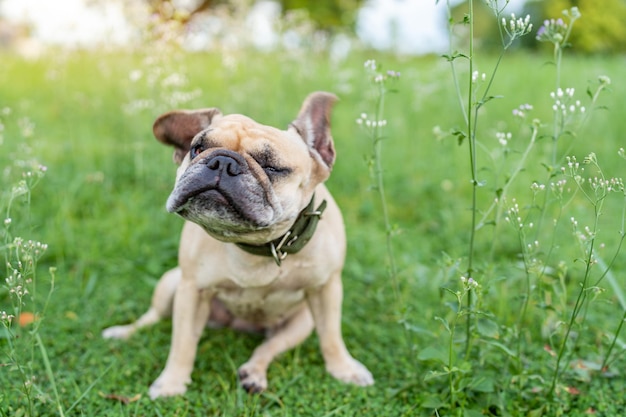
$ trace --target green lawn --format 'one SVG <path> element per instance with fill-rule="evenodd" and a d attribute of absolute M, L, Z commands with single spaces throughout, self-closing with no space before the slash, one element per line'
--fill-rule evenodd
<path fill-rule="evenodd" d="M 10 209 L 11 224 L 3 229 L 5 244 L 16 236 L 47 243 L 48 249 L 38 264 L 34 302 L 27 295 L 23 311 L 41 312 L 50 280 L 49 267 L 56 267 L 55 287 L 36 333 L 32 325 L 12 328 L 18 340 L 0 332 L 0 415 L 59 415 L 55 386 L 65 415 L 104 416 L 281 416 L 590 415 L 617 416 L 626 412 L 622 355 L 604 372 L 595 369 L 608 351 L 624 310 L 626 256 L 621 252 L 600 284 L 602 291 L 588 288 L 588 303 L 572 328 L 561 375 L 553 398 L 547 398 L 561 340 L 577 296 L 586 265 L 571 232 L 570 217 L 575 217 L 581 228 L 593 225 L 593 210 L 581 194 L 566 193 L 563 204 L 548 204 L 542 223 L 524 237 L 541 241 L 533 256 L 547 260 L 545 273 L 525 272 L 518 233 L 501 218 L 476 233 L 475 278 L 480 283 L 469 355 L 465 350 L 465 315 L 459 319 L 449 356 L 450 336 L 443 323 L 453 324 L 458 308 L 455 297 L 444 289 L 460 290 L 467 261 L 471 213 L 470 172 L 466 140 L 460 147 L 455 137 L 439 138 L 436 132 L 463 126 L 448 63 L 438 57 L 404 58 L 374 54 L 355 54 L 341 62 L 331 62 L 325 55 L 240 53 L 192 54 L 165 49 L 148 53 L 56 53 L 31 62 L 7 54 L 0 56 L 1 184 L 4 191 L 1 208 L 5 211 L 12 185 L 22 178 L 25 162 L 35 159 L 48 170 L 29 198 L 17 198 Z M 161 273 L 175 265 L 181 219 L 165 212 L 164 203 L 173 184 L 175 170 L 170 151 L 151 137 L 152 121 L 169 109 L 218 106 L 226 113 L 240 112 L 268 125 L 286 126 L 295 116 L 304 97 L 313 90 L 328 90 L 340 96 L 332 118 L 338 159 L 328 185 L 344 212 L 349 242 L 344 278 L 343 332 L 350 351 L 373 372 L 377 384 L 368 388 L 345 387 L 326 374 L 315 336 L 270 366 L 268 392 L 250 396 L 237 386 L 236 371 L 261 339 L 227 330 L 207 330 L 201 341 L 191 386 L 185 397 L 152 401 L 145 393 L 164 365 L 168 353 L 171 327 L 169 320 L 139 333 L 126 342 L 101 339 L 102 328 L 136 319 L 149 304 L 152 289 Z M 529 128 L 510 113 L 522 103 L 534 105 L 530 118 L 541 118 L 542 133 L 508 192 L 526 210 L 532 207 L 532 181 L 550 186 L 546 166 L 551 150 L 550 127 L 554 70 L 548 54 L 505 56 L 491 92 L 502 96 L 480 110 L 478 171 L 485 184 L 478 192 L 480 218 L 509 177 L 530 139 Z M 564 62 L 562 87 L 575 87 L 578 99 L 588 102 L 585 90 L 602 74 L 612 78 L 609 92 L 601 96 L 588 124 L 560 141 L 559 154 L 575 155 L 579 161 L 593 151 L 607 177 L 625 176 L 625 161 L 616 155 L 625 142 L 623 57 L 571 57 Z M 399 271 L 397 296 L 388 275 L 384 223 L 368 167 L 372 143 L 355 121 L 363 111 L 372 115 L 373 90 L 362 64 L 369 57 L 402 74 L 386 100 L 383 167 L 391 221 L 399 229 L 392 239 Z M 596 232 L 599 258 L 609 264 L 621 239 L 623 192 L 607 196 Z M 505 157 L 495 134 L 500 130 L 514 133 Z M 0 286 L 0 310 L 10 313 L 13 294 Z M 621 335 L 611 352 L 611 359 L 623 352 L 626 341 Z M 527 314 L 520 319 L 528 282 L 531 286 Z M 478 70 L 488 72 L 495 61 L 487 57 Z M 592 269 L 592 283 L 603 274 L 599 264 Z M 15 345 L 17 364 L 6 355 Z M 44 350 L 33 341 L 34 333 L 41 337 Z M 51 371 L 46 372 L 42 349 L 47 355 Z M 552 218 L 563 218 L 553 233 Z M 450 358 L 456 368 L 446 373 Z M 32 123 L 33 133 L 23 131 Z"/>

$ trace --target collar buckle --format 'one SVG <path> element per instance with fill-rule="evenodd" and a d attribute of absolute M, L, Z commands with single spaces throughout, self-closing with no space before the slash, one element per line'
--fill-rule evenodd
<path fill-rule="evenodd" d="M 289 230 L 285 234 L 277 245 L 273 242 L 270 243 L 270 248 L 272 256 L 278 266 L 281 266 L 282 261 L 287 257 L 288 253 L 281 251 L 284 245 L 290 246 L 296 241 L 298 236 L 294 236 L 288 243 L 287 240 L 291 235 L 293 231 Z"/>

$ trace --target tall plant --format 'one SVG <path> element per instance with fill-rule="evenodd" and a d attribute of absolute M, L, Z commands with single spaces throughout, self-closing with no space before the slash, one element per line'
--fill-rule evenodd
<path fill-rule="evenodd" d="M 490 149 L 484 140 L 485 128 L 479 128 L 484 114 L 480 110 L 499 97 L 492 92 L 501 61 L 516 40 L 532 31 L 530 17 L 503 16 L 509 1 L 487 0 L 498 24 L 502 48 L 491 70 L 485 73 L 478 71 L 483 61 L 474 41 L 474 0 L 467 0 L 467 13 L 462 22 L 454 22 L 448 1 L 451 38 L 449 53 L 444 56 L 450 66 L 463 125 L 450 131 L 460 144 L 467 146 L 470 185 L 470 222 L 465 267 L 460 267 L 461 289 L 444 288 L 454 299 L 452 321 L 439 316 L 448 338 L 443 356 L 431 346 L 421 351 L 420 359 L 439 362 L 444 368 L 429 373 L 428 379 L 445 376 L 447 381 L 447 407 L 451 410 L 472 410 L 471 392 L 485 390 L 493 393 L 496 380 L 501 386 L 519 390 L 533 377 L 548 381 L 541 390 L 549 398 L 553 397 L 576 350 L 579 339 L 573 337 L 575 330 L 583 328 L 589 309 L 601 282 L 612 277 L 611 270 L 624 240 L 623 229 L 610 262 L 603 263 L 595 245 L 600 231 L 599 222 L 610 194 L 624 194 L 623 182 L 620 178 L 606 176 L 593 153 L 584 158 L 585 170 L 570 156 L 576 141 L 563 142 L 566 137 L 574 138 L 589 120 L 601 94 L 610 84 L 608 77 L 600 76 L 596 84 L 588 89 L 588 103 L 578 98 L 574 88 L 561 86 L 561 77 L 564 50 L 568 47 L 572 26 L 581 15 L 577 8 L 563 11 L 563 18 L 545 21 L 537 33 L 537 40 L 552 42 L 556 89 L 549 94 L 553 113 L 547 123 L 538 118 L 529 118 L 534 108 L 531 104 L 523 104 L 513 110 L 512 115 L 523 123 L 530 138 L 524 148 L 502 162 L 507 165 L 506 175 L 485 202 L 487 183 L 481 176 L 481 149 Z M 483 228 L 489 224 L 493 226 L 493 243 L 507 231 L 499 226 L 504 223 L 511 224 L 519 246 L 525 280 L 523 293 L 515 296 L 522 301 L 514 323 L 500 322 L 483 303 L 482 283 L 490 278 L 488 271 L 496 268 L 490 256 L 482 256 L 476 249 Z M 560 276 L 561 305 L 558 313 L 567 318 L 557 327 L 546 330 L 555 360 L 550 374 L 528 375 L 526 355 L 531 332 L 529 328 L 531 302 L 549 273 Z M 581 234 L 576 230 L 577 241 L 581 241 L 581 258 L 585 266 L 576 294 L 571 294 L 565 280 L 566 266 L 554 268 L 557 249 L 570 243 L 561 241 L 562 228 L 560 222 L 575 203 L 580 205 L 580 194 L 593 210 L 592 224 Z M 531 160 L 530 156 L 543 150 L 535 147 L 542 140 L 551 140 L 547 159 L 541 163 L 546 168 L 547 176 L 545 183 L 531 181 L 531 201 L 525 202 L 513 195 L 514 189 L 519 188 L 519 181 Z M 477 378 L 472 372 L 494 349 L 503 353 L 511 365 L 511 371 L 490 377 L 489 384 Z M 461 53 L 454 48 L 454 29 L 459 23 L 467 28 L 467 50 Z M 496 140 L 502 151 L 490 154 L 511 155 L 510 143 L 514 135 L 510 132 L 497 131 Z M 602 363 L 607 363 L 617 338 L 615 334 Z M 554 217 L 552 226 L 544 227 L 549 217 Z M 546 236 L 549 243 L 545 248 L 541 242 Z M 464 346 L 459 353 L 456 348 L 461 342 Z M 459 331 L 462 322 L 464 326 L 462 338 Z M 478 342 L 481 346 L 480 352 L 475 349 Z M 533 318 L 541 313 L 533 310 Z"/>

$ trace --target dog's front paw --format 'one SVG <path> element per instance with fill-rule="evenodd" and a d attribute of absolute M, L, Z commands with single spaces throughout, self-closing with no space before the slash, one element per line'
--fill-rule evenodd
<path fill-rule="evenodd" d="M 169 375 L 164 372 L 149 388 L 149 395 L 153 400 L 159 397 L 166 397 L 180 395 L 184 394 L 187 389 L 187 385 L 191 382 L 190 378 L 181 378 L 174 375 Z"/>
<path fill-rule="evenodd" d="M 134 332 L 134 326 L 130 325 L 117 325 L 119 326 L 114 326 L 106 328 L 102 332 L 102 337 L 106 339 L 128 339 Z"/>
<path fill-rule="evenodd" d="M 247 362 L 238 369 L 238 375 L 241 386 L 249 393 L 259 393 L 263 391 L 267 388 L 267 382 L 266 371 Z"/>
<path fill-rule="evenodd" d="M 374 384 L 374 379 L 370 371 L 361 363 L 353 358 L 349 358 L 348 360 L 334 366 L 328 366 L 327 369 L 331 375 L 342 382 L 354 384 L 360 386 L 369 386 Z"/>

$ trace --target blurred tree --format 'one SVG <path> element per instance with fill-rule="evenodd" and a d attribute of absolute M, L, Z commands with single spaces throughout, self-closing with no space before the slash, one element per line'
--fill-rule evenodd
<path fill-rule="evenodd" d="M 626 52 L 626 0 L 528 0 L 519 16 L 531 15 L 535 33 L 541 26 L 544 20 L 562 18 L 568 23 L 562 12 L 573 7 L 578 7 L 582 16 L 574 25 L 570 39 L 571 47 L 577 51 L 587 53 L 615 53 Z M 474 2 L 474 9 L 475 16 L 474 27 L 475 38 L 483 49 L 497 48 L 501 45 L 498 28 L 498 24 L 486 2 Z M 453 20 L 458 23 L 463 22 L 464 17 L 467 13 L 467 1 L 463 1 L 453 8 Z M 533 35 L 521 38 L 519 45 L 528 48 L 536 48 L 540 46 Z M 466 35 L 461 28 L 456 31 L 460 39 L 464 39 Z M 509 12 L 504 12 L 506 18 Z"/>
<path fill-rule="evenodd" d="M 474 37 L 481 49 L 498 49 L 502 46 L 498 26 L 499 23 L 490 7 L 483 1 L 479 2 L 474 2 Z M 452 8 L 452 18 L 456 24 L 462 24 L 469 11 L 467 2 L 465 0 Z M 462 40 L 467 41 L 469 33 L 464 33 L 463 25 L 459 33 L 458 29 L 456 32 Z"/>
<path fill-rule="evenodd" d="M 551 0 L 549 1 L 537 1 L 529 2 L 527 9 L 535 18 L 537 30 L 543 20 L 563 18 L 562 11 L 574 7 L 578 7 L 582 16 L 573 27 L 570 40 L 573 48 L 578 51 L 589 53 L 607 53 L 626 52 L 626 12 L 626 0 Z"/>
<path fill-rule="evenodd" d="M 160 20 L 165 21 L 171 21 L 173 20 L 185 24 L 194 16 L 207 10 L 208 10 L 218 4 L 225 3 L 223 0 L 200 0 L 192 4 L 190 8 L 184 7 L 178 7 L 175 1 L 169 0 L 148 0 L 150 11 L 153 15 L 159 16 Z"/>
<path fill-rule="evenodd" d="M 364 0 L 274 0 L 280 5 L 283 14 L 298 10 L 306 11 L 308 17 L 318 30 L 331 32 L 344 27 L 352 27 L 355 22 L 357 13 Z M 164 21 L 174 20 L 184 25 L 196 15 L 207 11 L 219 5 L 227 5 L 234 2 L 226 0 L 199 0 L 190 3 L 190 7 L 178 7 L 175 0 L 148 0 L 149 6 L 152 12 L 157 15 Z"/>
<path fill-rule="evenodd" d="M 306 0 L 278 0 L 284 13 L 296 10 L 306 10 L 310 19 L 318 29 L 323 30 L 328 32 L 332 32 L 343 27 L 353 27 L 355 23 L 357 13 L 364 0 L 318 0 L 314 1 Z"/>

